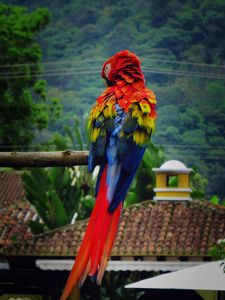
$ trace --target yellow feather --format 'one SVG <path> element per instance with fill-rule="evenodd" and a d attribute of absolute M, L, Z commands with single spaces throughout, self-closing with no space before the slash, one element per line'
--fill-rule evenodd
<path fill-rule="evenodd" d="M 143 113 L 150 113 L 151 111 L 150 105 L 145 101 L 142 102 L 142 100 L 139 104 L 141 109 Z"/>
<path fill-rule="evenodd" d="M 147 128 L 148 126 L 148 119 L 149 119 L 147 115 L 143 115 L 143 114 L 139 116 L 138 121 L 139 126 Z"/>
<path fill-rule="evenodd" d="M 96 141 L 98 137 L 100 132 L 100 128 L 95 128 L 97 127 L 93 128 L 92 132 L 91 133 L 91 141 L 94 142 Z"/>
<path fill-rule="evenodd" d="M 105 118 L 111 117 L 110 116 L 110 107 L 106 106 L 107 107 L 103 110 L 103 114 Z"/>
<path fill-rule="evenodd" d="M 139 118 L 141 115 L 141 111 L 137 108 L 136 108 L 132 110 L 132 117 L 135 118 Z"/>
<path fill-rule="evenodd" d="M 112 118 L 116 116 L 116 111 L 113 104 L 108 104 L 110 105 L 107 105 L 103 111 L 104 116 L 106 117 L 104 118 Z"/>
<path fill-rule="evenodd" d="M 157 103 L 156 98 L 148 98 L 148 101 L 151 103 L 156 104 Z"/>
<path fill-rule="evenodd" d="M 149 129 L 150 127 L 153 133 L 155 129 L 155 119 L 151 118 L 149 118 Z"/>
<path fill-rule="evenodd" d="M 142 146 L 147 143 L 148 139 L 148 135 L 144 132 L 139 131 L 135 131 L 133 135 L 133 139 L 136 144 Z"/>

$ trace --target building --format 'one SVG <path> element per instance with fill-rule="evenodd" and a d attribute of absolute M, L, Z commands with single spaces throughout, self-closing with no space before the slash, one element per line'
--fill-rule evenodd
<path fill-rule="evenodd" d="M 218 240 L 225 238 L 225 207 L 214 205 L 206 201 L 178 201 L 172 198 L 168 201 L 154 201 L 150 200 L 136 204 L 125 209 L 119 226 L 116 240 L 113 248 L 111 260 L 107 271 L 157 271 L 161 272 L 178 270 L 190 266 L 200 264 L 211 259 L 209 252 L 210 248 L 216 244 Z M 23 199 L 17 199 L 6 206 L 2 206 L 0 210 L 0 246 L 1 260 L 0 269 L 2 294 L 15 293 L 23 295 L 29 295 L 30 299 L 40 299 L 30 295 L 51 295 L 52 299 L 56 299 L 61 292 L 71 267 L 85 231 L 87 220 L 75 222 L 77 223 L 53 230 L 33 237 L 29 229 L 29 221 L 34 220 L 38 217 L 34 209 Z M 13 199 L 7 193 L 2 196 L 8 199 Z M 4 177 L 10 174 L 2 175 Z"/>

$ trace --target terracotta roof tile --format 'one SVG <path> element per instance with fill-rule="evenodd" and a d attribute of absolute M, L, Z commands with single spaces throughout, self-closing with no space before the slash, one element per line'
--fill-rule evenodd
<path fill-rule="evenodd" d="M 12 172 L 0 172 L 0 209 L 6 206 L 8 206 L 19 201 L 23 200 L 25 196 L 25 192 L 21 175 L 19 172 L 14 171 Z"/>
<path fill-rule="evenodd" d="M 206 256 L 211 246 L 215 245 L 218 239 L 225 237 L 225 207 L 220 206 L 216 206 L 205 201 L 194 201 L 186 205 L 185 204 L 164 202 L 153 203 L 149 200 L 125 209 L 120 223 L 118 229 L 117 237 L 112 252 L 112 256 L 149 256 L 154 255 L 161 256 L 165 255 L 186 256 L 194 255 L 199 256 Z M 3 253 L 10 255 L 58 256 L 72 256 L 76 255 L 87 225 L 87 220 L 77 222 L 73 225 L 69 225 L 62 228 L 56 229 L 37 236 L 32 236 L 28 228 L 28 222 L 34 217 L 35 212 L 29 204 L 21 204 L 21 203 L 9 208 L 8 212 L 0 216 L 0 245 L 4 246 Z M 28 210 L 31 214 L 23 222 Z"/>
<path fill-rule="evenodd" d="M 36 214 L 35 210 L 31 207 L 29 203 L 25 202 L 19 202 L 12 205 L 7 209 L 1 209 L 0 212 L 0 247 L 5 247 L 25 240 L 32 237 L 31 233 L 28 226 L 29 222 Z M 29 218 L 25 218 L 28 212 L 29 212 Z"/>

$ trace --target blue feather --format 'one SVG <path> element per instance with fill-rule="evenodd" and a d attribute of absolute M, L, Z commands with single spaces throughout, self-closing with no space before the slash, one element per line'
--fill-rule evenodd
<path fill-rule="evenodd" d="M 146 147 L 140 147 L 134 143 L 132 133 L 137 127 L 137 120 L 132 118 L 128 115 L 125 114 L 123 109 L 122 109 L 117 105 L 115 106 L 117 114 L 116 118 L 111 121 L 109 128 L 111 130 L 107 130 L 106 136 L 99 136 L 96 142 L 91 144 L 89 157 L 88 160 L 88 170 L 92 172 L 100 157 L 101 161 L 100 170 L 98 176 L 95 193 L 98 194 L 101 176 L 106 165 L 107 165 L 107 173 L 106 180 L 108 188 L 107 193 L 107 199 L 109 203 L 109 212 L 113 212 L 121 201 L 124 201 L 128 190 L 135 175 L 144 153 Z M 127 134 L 123 137 L 119 137 L 122 129 Z"/>
<path fill-rule="evenodd" d="M 95 166 L 95 153 L 93 143 L 91 143 L 90 146 L 88 160 L 88 171 L 91 172 L 94 170 Z"/>
<path fill-rule="evenodd" d="M 145 147 L 141 147 L 133 143 L 133 144 L 128 143 L 124 150 L 124 152 L 121 156 L 121 160 L 122 166 L 125 171 L 129 173 L 131 173 L 135 170 L 136 170 L 140 163 L 142 159 L 145 149 Z"/>
<path fill-rule="evenodd" d="M 125 200 L 126 195 L 129 188 L 134 177 L 136 173 L 136 170 L 133 170 L 133 172 L 128 174 L 123 170 L 120 172 L 120 176 L 117 184 L 117 188 L 115 190 L 114 197 L 109 207 L 109 212 L 113 213 L 114 211 L 117 207 L 120 202 Z"/>
<path fill-rule="evenodd" d="M 120 174 L 115 191 L 114 192 L 114 196 L 111 202 L 109 209 L 110 212 L 113 212 L 121 201 L 124 201 L 128 190 L 135 175 L 144 153 L 145 149 L 133 144 L 133 147 L 129 147 L 130 152 L 129 150 L 126 156 L 125 154 L 121 160 L 121 169 Z"/>

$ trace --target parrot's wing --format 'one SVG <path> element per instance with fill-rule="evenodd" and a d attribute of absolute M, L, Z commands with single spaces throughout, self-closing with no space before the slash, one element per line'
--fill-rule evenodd
<path fill-rule="evenodd" d="M 100 163 L 100 169 L 96 186 L 96 195 L 98 194 L 100 178 L 107 164 L 107 179 L 109 208 L 112 212 L 122 200 L 124 201 L 126 194 L 136 172 L 142 158 L 150 136 L 154 128 L 155 114 L 151 114 L 155 111 L 151 108 L 155 105 L 155 100 L 152 96 L 148 97 L 148 90 L 143 92 L 137 91 L 132 94 L 134 101 L 130 102 L 128 107 L 123 106 L 126 102 L 123 93 L 110 87 L 98 98 L 97 103 L 91 112 L 90 118 L 91 136 L 91 143 L 88 164 L 89 171 L 92 172 L 95 166 Z"/>
<path fill-rule="evenodd" d="M 136 173 L 138 167 L 142 159 L 145 150 L 149 140 L 153 128 L 150 124 L 149 120 L 150 118 L 149 111 L 142 111 L 141 104 L 139 103 L 134 103 L 129 110 L 129 111 L 125 116 L 121 130 L 119 136 L 118 159 L 120 167 L 120 171 L 119 176 L 112 201 L 109 208 L 111 212 L 117 207 L 119 203 L 125 199 L 127 192 Z"/>
<path fill-rule="evenodd" d="M 91 142 L 89 151 L 88 164 L 88 168 L 89 172 L 93 171 L 96 165 L 100 164 L 100 168 L 96 185 L 95 192 L 95 196 L 97 196 L 99 188 L 100 180 L 106 164 L 108 162 L 107 160 L 106 151 L 110 136 L 115 129 L 114 119 L 115 119 L 117 113 L 115 108 L 116 100 L 115 94 L 113 89 L 109 87 L 103 92 L 97 100 L 96 104 L 91 111 L 90 118 L 90 124 L 89 124 L 91 131 Z"/>
<path fill-rule="evenodd" d="M 105 153 L 107 141 L 107 135 L 114 130 L 114 123 L 113 119 L 116 116 L 116 112 L 114 108 L 114 104 L 116 103 L 116 99 L 114 94 L 111 88 L 107 88 L 101 95 L 97 100 L 96 105 L 92 109 L 90 114 L 90 118 L 89 125 L 91 132 L 91 137 L 90 135 L 91 142 L 89 152 L 88 164 L 88 168 L 89 172 L 92 172 L 96 165 L 100 163 L 103 164 L 106 160 Z"/>

